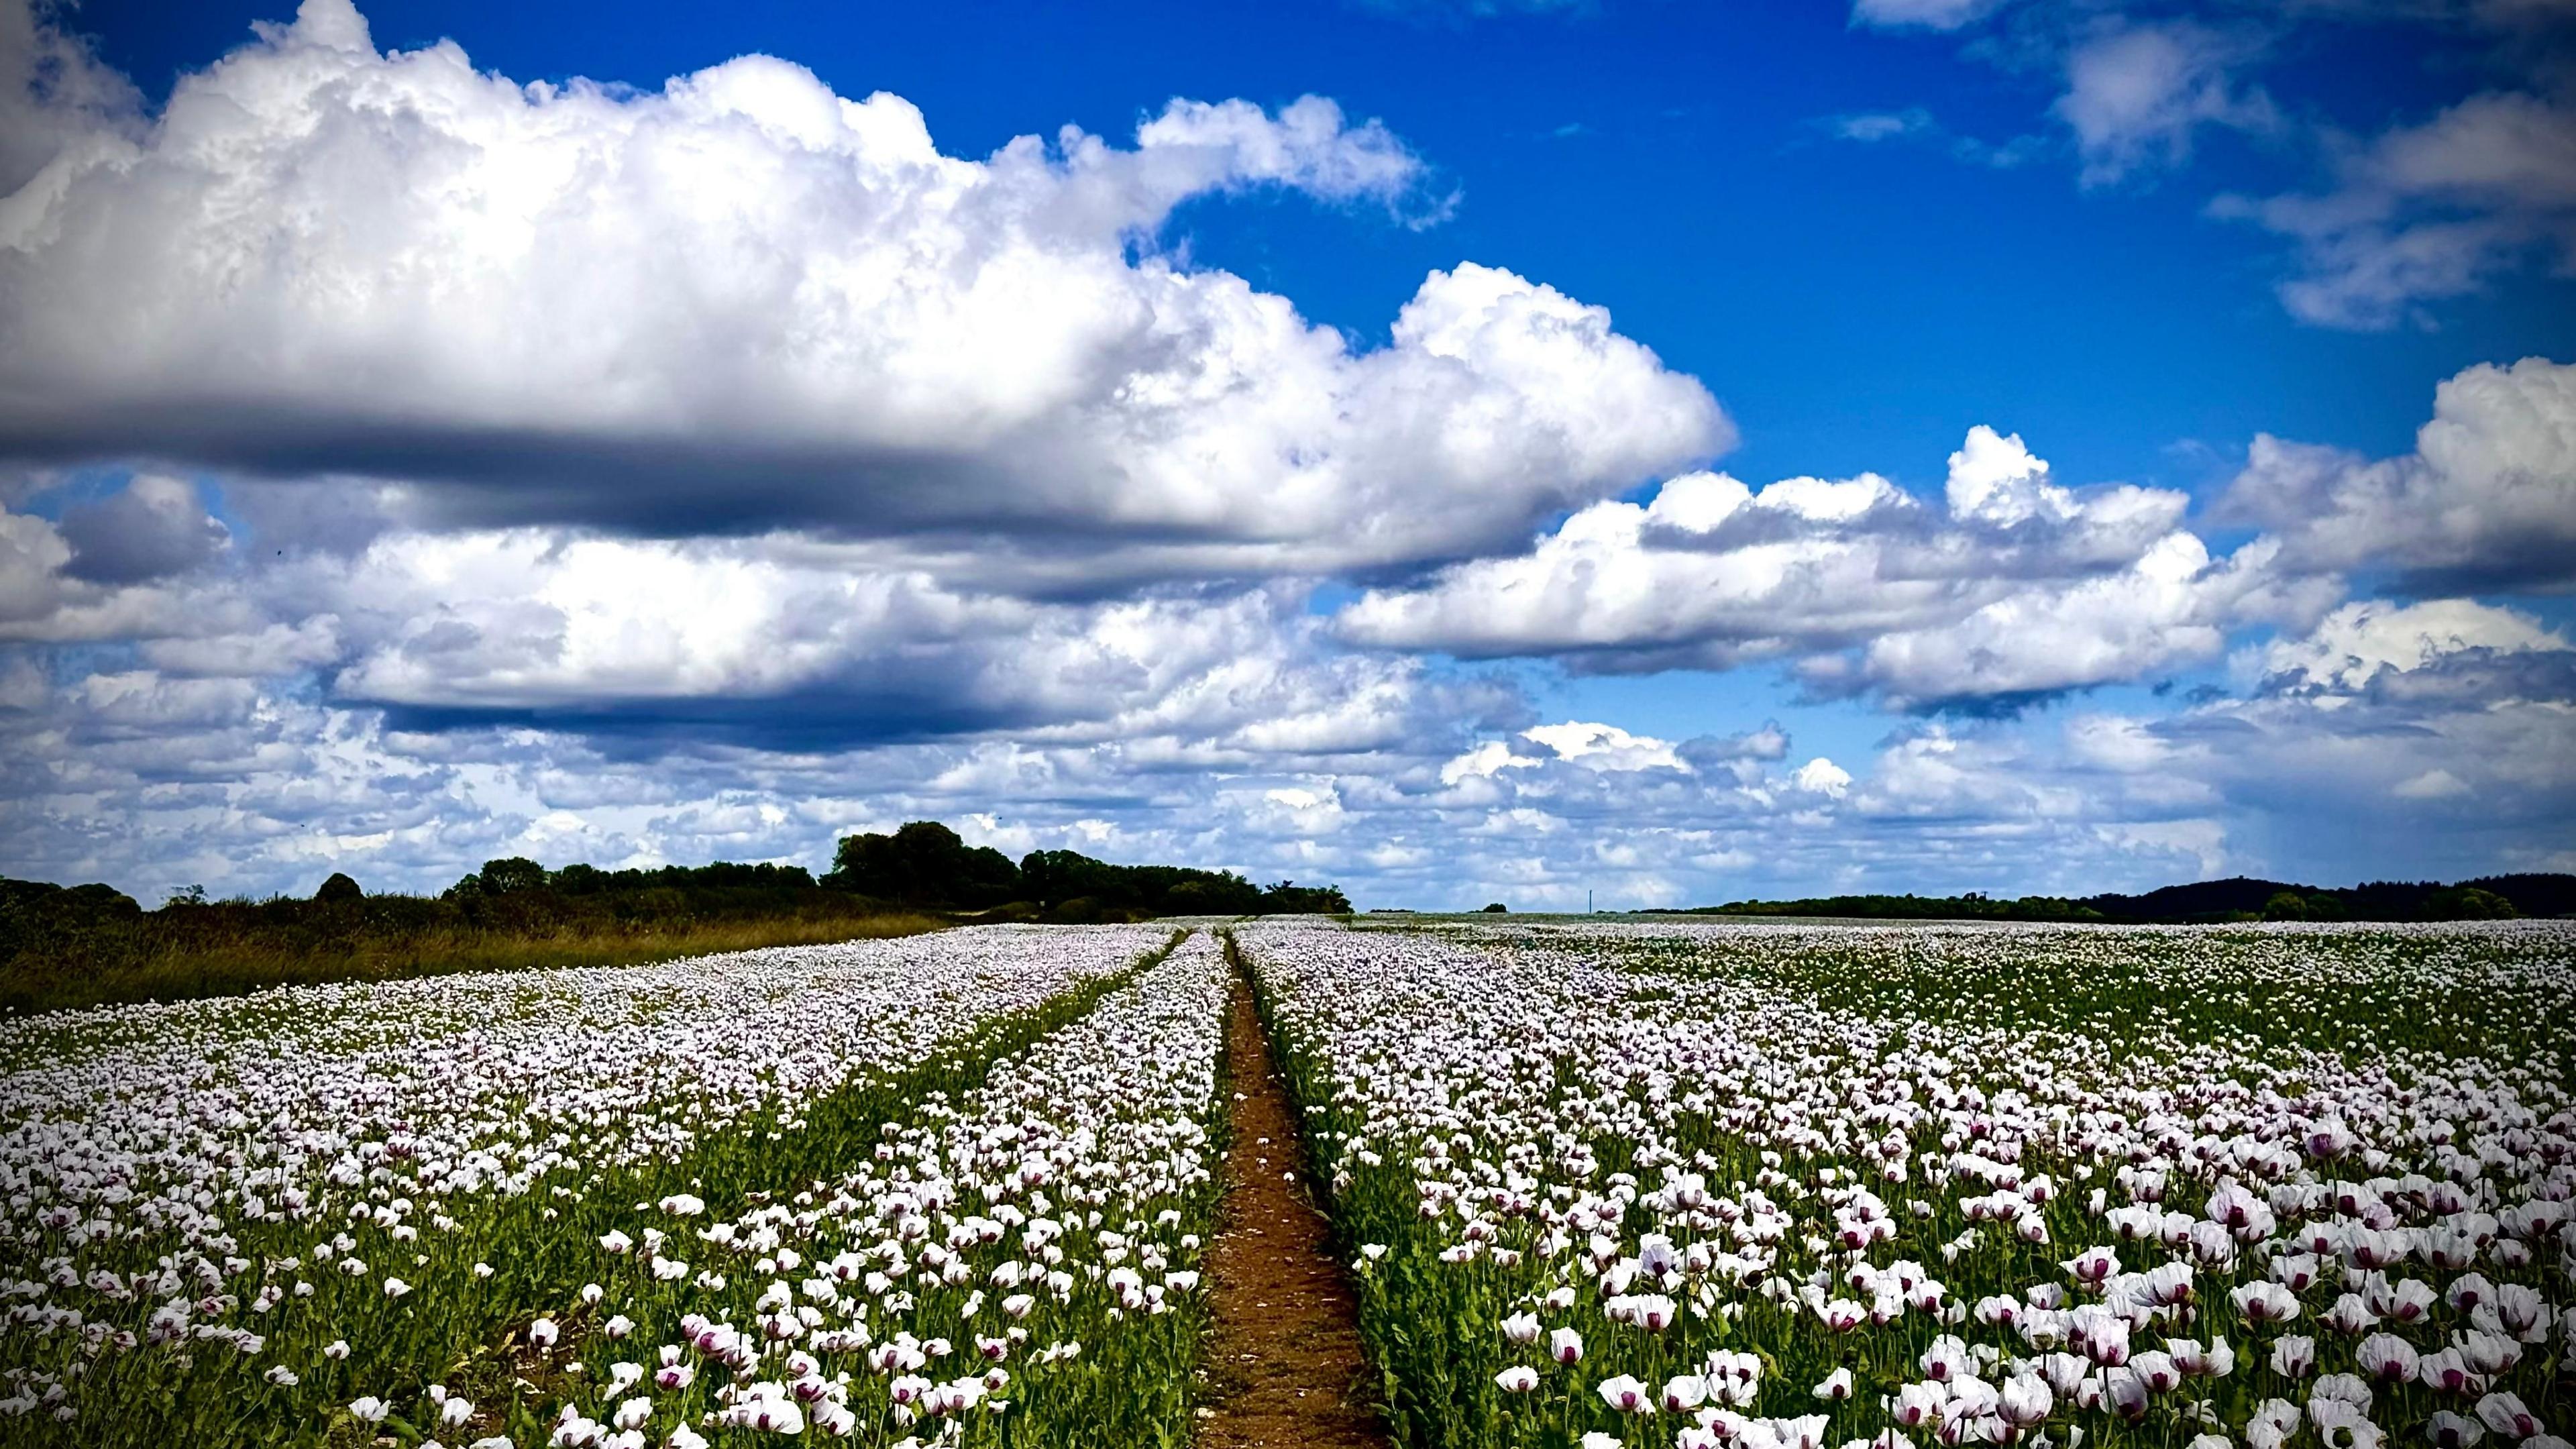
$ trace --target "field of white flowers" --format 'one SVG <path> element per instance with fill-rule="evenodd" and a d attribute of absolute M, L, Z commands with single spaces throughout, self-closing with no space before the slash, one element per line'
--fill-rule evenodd
<path fill-rule="evenodd" d="M 0 1445 L 746 1449 L 808 1439 L 878 1446 L 1186 1445 L 1196 1423 L 1228 1094 L 1221 1048 L 1230 978 L 1253 988 L 1302 1117 L 1400 1445 L 2153 1449 L 2564 1449 L 2576 1395 L 2576 930 L 2565 926 L 2140 930 L 1477 923 L 1378 931 L 1315 920 L 1207 929 L 1001 927 L 630 968 L 463 976 L 0 1020 Z"/>
<path fill-rule="evenodd" d="M 1361 1279 L 1362 1323 L 1406 1445 L 1743 1446 L 1748 1449 L 1980 1444 L 2365 1449 L 2384 1443 L 2567 1449 L 2576 1318 L 2575 931 L 2557 923 L 2481 929 L 1949 930 L 1657 925 L 1387 932 L 1263 924 L 1242 932 Z"/>
<path fill-rule="evenodd" d="M 1156 928 L 989 928 L 846 946 L 784 949 L 640 968 L 458 977 L 42 1016 L 0 1023 L 0 1443 L 153 1445 L 322 1444 L 688 1445 L 801 1433 L 968 1443 L 1055 1441 L 1049 1417 L 1090 1416 L 1136 1443 L 1169 1437 L 1194 1320 L 1189 1266 L 1215 1197 L 1206 1167 L 1224 965 L 1212 942 Z M 1122 1386 L 1170 1380 L 1161 1400 Z"/>

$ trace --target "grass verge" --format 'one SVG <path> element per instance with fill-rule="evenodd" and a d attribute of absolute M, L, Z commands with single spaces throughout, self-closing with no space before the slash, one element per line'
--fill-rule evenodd
<path fill-rule="evenodd" d="M 23 953 L 0 967 L 0 1011 L 30 1012 L 95 1005 L 238 995 L 273 986 L 382 981 L 464 972 L 643 964 L 720 952 L 916 935 L 956 924 L 948 917 L 914 912 L 872 911 L 722 919 L 695 918 L 623 920 L 612 917 L 518 923 L 434 922 L 388 928 L 360 916 L 341 930 L 280 932 L 247 927 L 196 931 L 156 930 L 148 940 L 109 939 L 102 933 L 51 951 Z M 215 917 L 229 907 L 199 907 L 189 914 Z"/>

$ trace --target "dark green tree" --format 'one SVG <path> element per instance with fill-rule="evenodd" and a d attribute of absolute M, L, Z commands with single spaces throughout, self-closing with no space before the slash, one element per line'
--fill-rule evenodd
<path fill-rule="evenodd" d="M 500 895 L 544 889 L 548 882 L 547 871 L 535 861 L 522 857 L 512 857 L 486 861 L 478 875 L 483 894 Z"/>
<path fill-rule="evenodd" d="M 1021 886 L 1021 870 L 1006 856 L 988 847 L 968 847 L 952 829 L 935 821 L 913 821 L 888 834 L 860 834 L 842 838 L 837 845 L 833 870 L 824 877 L 823 884 L 882 899 L 916 905 L 972 908 L 996 905 L 1018 898 Z"/>
<path fill-rule="evenodd" d="M 2443 920 L 2516 919 L 2520 913 L 2511 901 L 2500 895 L 2477 887 L 2463 885 L 2438 891 L 2429 896 L 2424 903 L 2424 914 L 2428 919 Z"/>
<path fill-rule="evenodd" d="M 2312 918 L 2313 913 L 2307 898 L 2293 891 L 2284 890 L 2274 894 L 2266 901 L 2261 917 L 2268 921 L 2304 921 Z"/>

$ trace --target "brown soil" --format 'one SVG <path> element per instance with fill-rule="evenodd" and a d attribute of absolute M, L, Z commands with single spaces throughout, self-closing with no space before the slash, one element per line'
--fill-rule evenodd
<path fill-rule="evenodd" d="M 1383 1449 L 1387 1442 L 1371 1405 L 1374 1395 L 1356 1324 L 1353 1297 L 1343 1267 L 1331 1254 L 1326 1222 L 1305 1191 L 1307 1164 L 1293 1112 L 1246 985 L 1238 979 L 1230 996 L 1228 1029 L 1232 1139 L 1227 1156 L 1222 1226 L 1208 1258 L 1215 1326 L 1207 1357 L 1213 1389 L 1211 1408 L 1203 1409 L 1196 1449 L 1295 1449 Z"/>

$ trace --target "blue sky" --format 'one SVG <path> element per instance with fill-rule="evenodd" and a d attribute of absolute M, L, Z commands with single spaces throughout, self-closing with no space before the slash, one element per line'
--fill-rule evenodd
<path fill-rule="evenodd" d="M 2244 871 L 2329 880 L 2576 867 L 2567 559 L 2576 547 L 2576 36 L 2544 6 L 1874 0 L 1844 5 L 901 7 L 380 4 L 89 4 L 13 8 L 0 30 L 0 193 L 0 505 L 0 719 L 22 748 L 0 780 L 0 872 L 262 893 L 344 867 L 372 885 L 434 886 L 494 853 L 618 861 L 819 857 L 836 831 L 937 814 L 995 841 L 1343 880 L 1365 904 L 1669 902 L 1832 889 L 2093 890 Z M 951 175 L 925 183 L 918 142 L 817 108 L 883 91 L 908 102 Z M 1838 483 L 1734 501 L 1698 473 Z"/>

